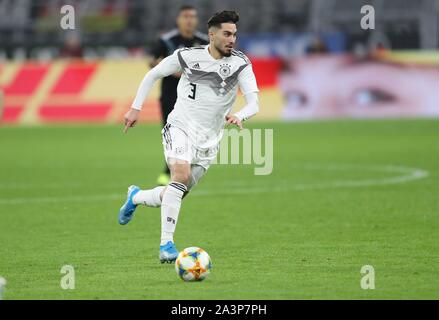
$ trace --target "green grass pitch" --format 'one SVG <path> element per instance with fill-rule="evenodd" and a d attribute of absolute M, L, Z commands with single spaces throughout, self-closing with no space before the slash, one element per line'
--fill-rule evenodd
<path fill-rule="evenodd" d="M 132 222 L 126 226 L 117 225 L 117 214 L 129 184 L 151 187 L 163 165 L 160 129 L 158 125 L 140 125 L 124 136 L 121 126 L 0 127 L 0 275 L 8 279 L 4 299 L 363 299 L 439 299 L 439 120 L 382 120 L 287 123 L 248 123 L 253 128 L 274 128 L 274 170 L 270 176 L 255 176 L 251 165 L 214 165 L 193 192 L 184 200 L 175 239 L 178 249 L 198 245 L 210 253 L 213 263 L 212 274 L 205 282 L 185 283 L 178 278 L 173 265 L 159 264 L 160 209 L 139 208 Z M 375 272 L 375 290 L 363 290 L 360 286 L 362 265 L 373 265 Z M 75 268 L 75 290 L 61 290 L 61 267 L 67 264 Z"/>

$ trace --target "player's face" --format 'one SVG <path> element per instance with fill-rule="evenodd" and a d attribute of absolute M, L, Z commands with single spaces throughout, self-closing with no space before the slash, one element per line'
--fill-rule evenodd
<path fill-rule="evenodd" d="M 176 24 L 177 22 L 177 27 L 185 33 L 191 33 L 195 32 L 196 29 L 198 24 L 198 20 L 197 11 L 192 9 L 187 9 L 189 10 L 184 10 L 180 12 L 180 13 L 177 17 Z"/>
<path fill-rule="evenodd" d="M 228 57 L 231 56 L 232 50 L 235 46 L 237 34 L 237 29 L 236 24 L 232 23 L 222 23 L 221 27 L 213 33 L 213 40 L 215 48 L 224 56 Z"/>

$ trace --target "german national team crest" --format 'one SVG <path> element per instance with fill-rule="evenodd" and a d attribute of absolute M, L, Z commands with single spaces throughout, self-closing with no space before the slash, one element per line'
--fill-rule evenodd
<path fill-rule="evenodd" d="M 228 64 L 222 64 L 224 65 L 220 65 L 220 72 L 221 76 L 226 77 L 230 75 L 231 71 L 231 66 Z"/>

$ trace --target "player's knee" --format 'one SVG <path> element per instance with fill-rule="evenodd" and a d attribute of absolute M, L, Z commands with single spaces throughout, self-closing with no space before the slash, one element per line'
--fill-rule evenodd
<path fill-rule="evenodd" d="M 190 171 L 184 170 L 176 170 L 176 171 L 172 173 L 172 180 L 178 182 L 185 184 L 187 186 L 188 186 L 190 179 Z"/>

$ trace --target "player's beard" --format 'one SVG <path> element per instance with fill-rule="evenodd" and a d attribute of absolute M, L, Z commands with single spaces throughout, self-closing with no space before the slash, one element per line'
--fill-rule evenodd
<path fill-rule="evenodd" d="M 232 51 L 228 52 L 219 47 L 215 45 L 215 47 L 220 53 L 223 57 L 230 57 L 232 53 Z"/>

